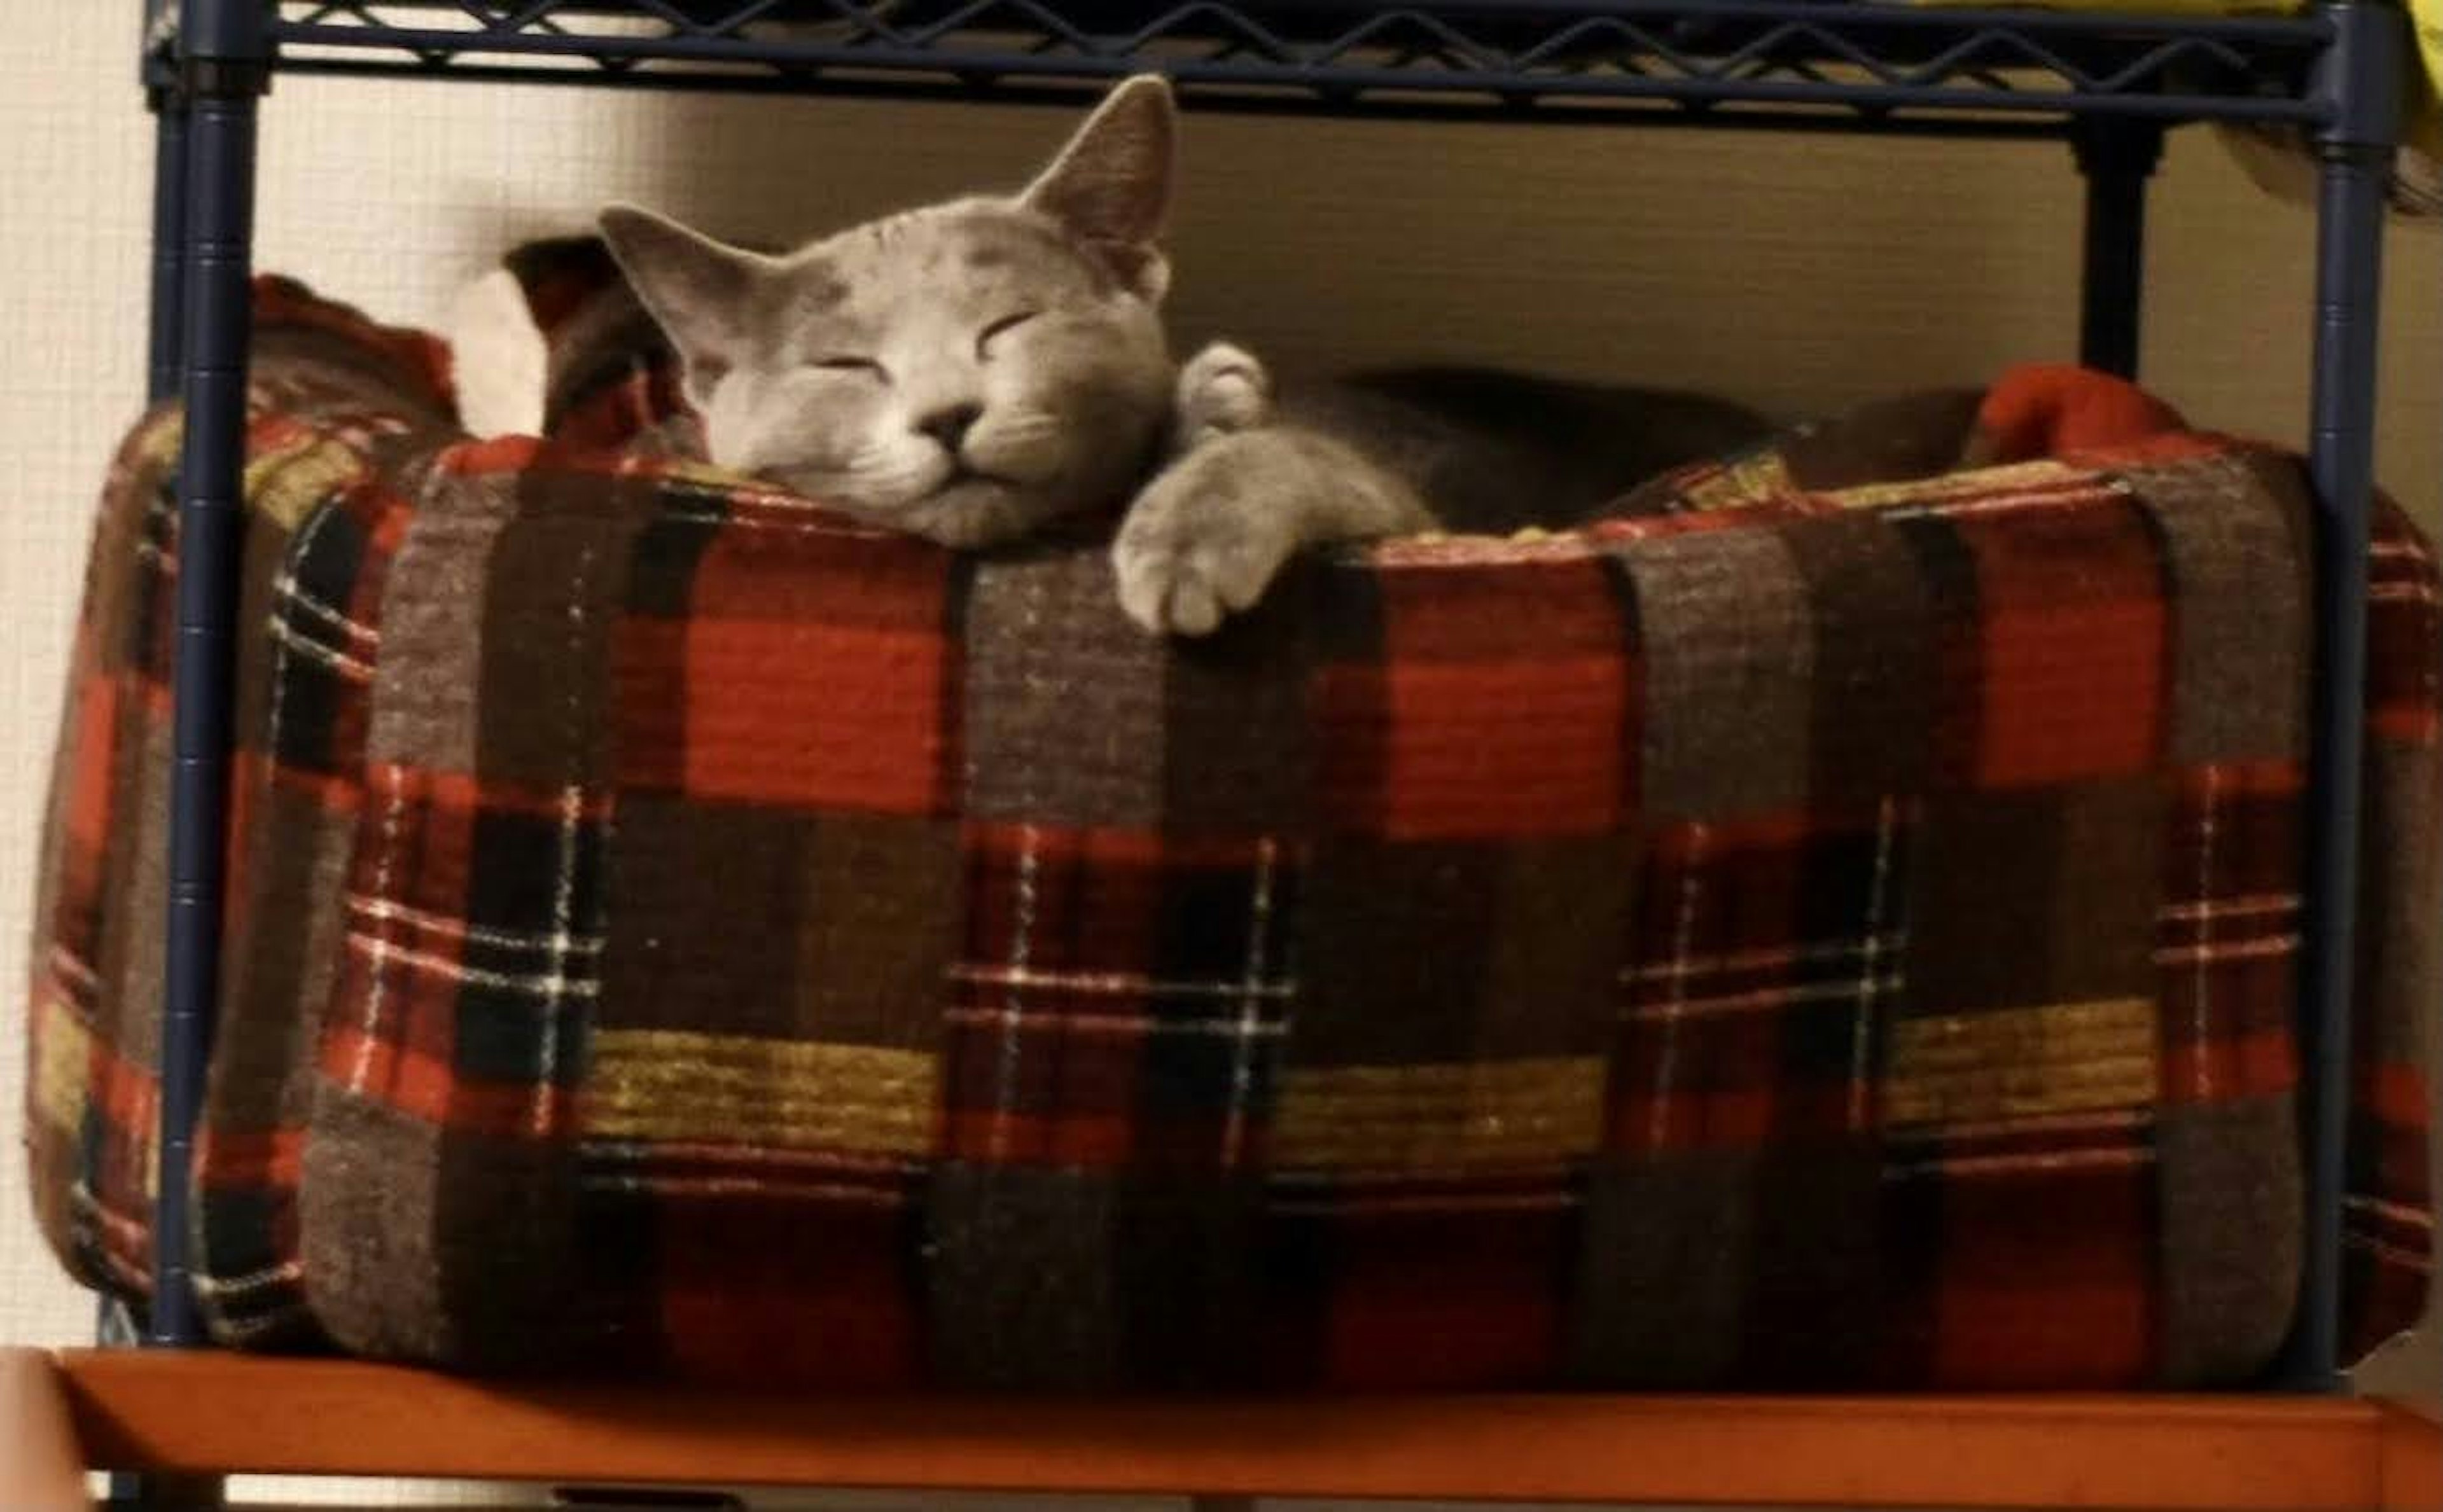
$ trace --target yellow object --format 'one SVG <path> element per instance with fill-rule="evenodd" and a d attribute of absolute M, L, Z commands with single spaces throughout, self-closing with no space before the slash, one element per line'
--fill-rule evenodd
<path fill-rule="evenodd" d="M 2443 106 L 2438 106 L 2437 81 L 2443 79 L 2443 0 L 2410 0 L 2410 9 L 2421 64 L 2406 139 L 2415 149 L 2432 155 L 2443 156 Z"/>

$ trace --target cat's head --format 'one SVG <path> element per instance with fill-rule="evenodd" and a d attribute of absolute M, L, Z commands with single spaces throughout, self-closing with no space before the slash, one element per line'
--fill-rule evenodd
<path fill-rule="evenodd" d="M 1011 539 L 1054 518 L 1118 503 L 1141 475 L 1167 417 L 1173 371 L 1158 312 L 1168 270 L 1157 245 L 1170 196 L 1175 105 L 1162 80 L 1140 77 L 1118 87 L 1030 187 L 1015 196 L 959 199 L 861 225 L 777 258 L 731 247 L 641 209 L 615 205 L 600 217 L 608 246 L 683 360 L 685 395 L 703 417 L 710 460 L 815 496 L 872 522 L 964 547 Z"/>

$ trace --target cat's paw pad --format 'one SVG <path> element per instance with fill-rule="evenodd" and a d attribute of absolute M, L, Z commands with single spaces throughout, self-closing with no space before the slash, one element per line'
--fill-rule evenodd
<path fill-rule="evenodd" d="M 1190 464 L 1155 480 L 1131 509 L 1111 547 L 1120 605 L 1130 619 L 1154 634 L 1207 635 L 1228 616 L 1256 605 L 1296 546 L 1286 519 L 1264 511 L 1252 511 L 1221 469 L 1201 469 Z"/>
<path fill-rule="evenodd" d="M 1218 437 L 1262 427 L 1271 420 L 1272 388 L 1269 373 L 1258 358 L 1237 346 L 1216 341 L 1203 349 L 1181 369 L 1174 392 L 1179 446 L 1183 452 Z"/>

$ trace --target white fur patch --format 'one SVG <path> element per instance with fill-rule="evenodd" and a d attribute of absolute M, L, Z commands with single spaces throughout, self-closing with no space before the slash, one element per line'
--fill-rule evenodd
<path fill-rule="evenodd" d="M 451 346 L 461 425 L 478 438 L 508 434 L 538 435 L 543 427 L 549 344 L 534 319 L 523 287 L 507 269 L 502 267 L 463 287 L 446 315 L 445 333 Z"/>

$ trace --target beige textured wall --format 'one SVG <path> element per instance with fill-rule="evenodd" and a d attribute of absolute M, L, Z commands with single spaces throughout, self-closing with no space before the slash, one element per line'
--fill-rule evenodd
<path fill-rule="evenodd" d="M 1177 256 L 1182 336 L 1232 335 L 1284 362 L 1465 356 L 1709 387 L 1797 411 L 1905 385 L 1974 379 L 2011 358 L 2067 355 L 2074 338 L 2077 189 L 2059 151 L 1656 133 L 1456 131 L 1202 118 L 1192 123 Z M 1044 115 L 286 81 L 268 105 L 260 259 L 395 319 L 424 320 L 512 234 L 573 223 L 613 193 L 649 200 L 740 234 L 787 237 L 906 201 L 1019 177 L 1063 124 Z M 0 600 L 9 613 L 0 688 L 0 982 L 19 981 L 33 829 L 89 501 L 107 449 L 140 393 L 149 129 L 130 80 L 130 5 L 0 0 L 0 17 L 45 43 L 0 48 Z M 2295 441 L 2304 429 L 2311 224 L 2303 210 L 2255 196 L 2208 137 L 2176 144 L 2156 199 L 2149 374 L 2173 398 L 2217 425 Z M 2395 234 L 2385 349 L 2383 475 L 2431 520 L 2443 497 L 2443 293 L 2431 233 Z M 90 1312 L 35 1246 L 16 1159 L 0 1161 L 0 1339 L 68 1341 L 84 1334 Z M 0 1035 L 0 1119 L 13 1119 L 21 1066 L 14 1024 Z"/>

